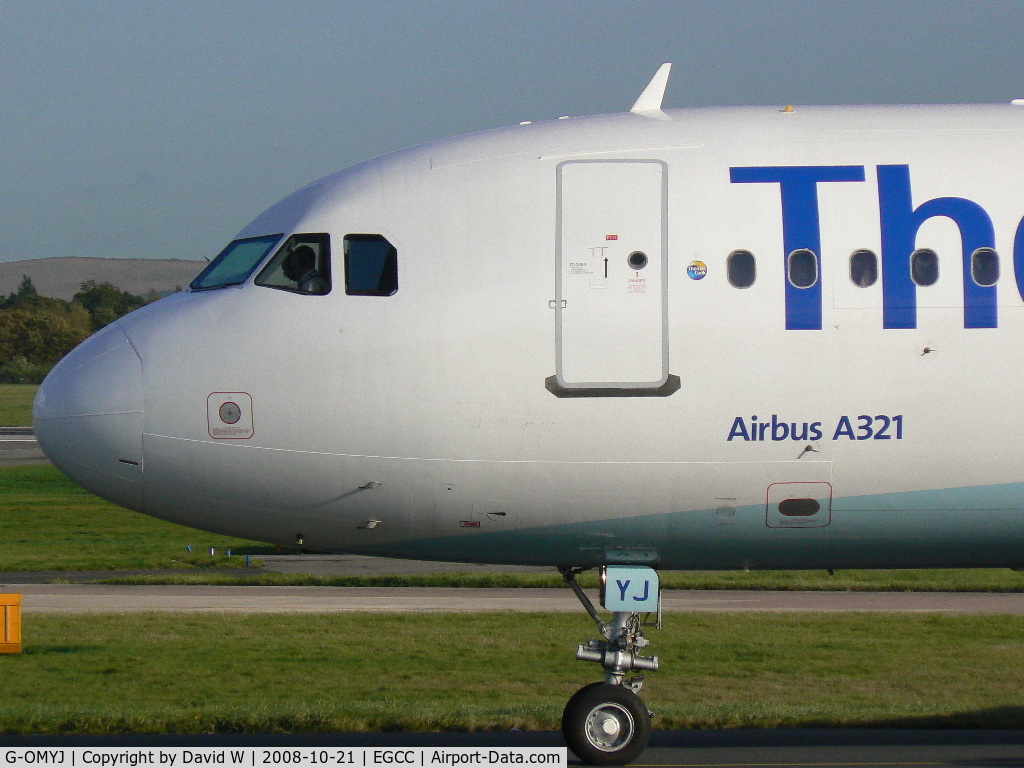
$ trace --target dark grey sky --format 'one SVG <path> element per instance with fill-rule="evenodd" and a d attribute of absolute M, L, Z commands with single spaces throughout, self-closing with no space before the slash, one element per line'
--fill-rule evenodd
<path fill-rule="evenodd" d="M 309 0 L 222 2 L 0 0 L 0 261 L 48 256 L 212 257 L 249 219 L 290 191 L 327 173 L 384 152 L 442 137 L 529 120 L 627 110 L 661 62 L 675 62 L 665 106 L 832 103 L 998 102 L 1024 96 L 1024 3 L 1019 0 L 910 0 L 610 2 L 606 1 Z"/>

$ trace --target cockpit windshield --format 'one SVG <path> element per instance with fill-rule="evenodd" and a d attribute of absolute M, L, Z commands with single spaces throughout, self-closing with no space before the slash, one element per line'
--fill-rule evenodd
<path fill-rule="evenodd" d="M 211 289 L 243 283 L 284 234 L 284 233 L 236 240 L 229 244 L 203 271 L 189 286 L 194 290 Z"/>

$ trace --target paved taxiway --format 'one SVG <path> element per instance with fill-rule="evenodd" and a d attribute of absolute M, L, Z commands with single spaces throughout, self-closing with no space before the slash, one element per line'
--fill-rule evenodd
<path fill-rule="evenodd" d="M 0 591 L 22 593 L 24 613 L 68 613 L 164 611 L 179 612 L 296 613 L 381 612 L 579 612 L 583 611 L 570 589 L 377 588 L 226 586 L 132 586 L 77 584 L 16 584 L 16 574 L 4 574 Z M 669 590 L 662 593 L 664 612 L 879 612 L 1024 615 L 1024 593 L 915 593 L 719 591 Z"/>
<path fill-rule="evenodd" d="M 31 427 L 0 427 L 0 467 L 45 464 L 50 463 L 39 446 Z"/>

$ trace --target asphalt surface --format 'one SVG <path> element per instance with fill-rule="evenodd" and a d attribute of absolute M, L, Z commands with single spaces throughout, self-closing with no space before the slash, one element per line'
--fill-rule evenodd
<path fill-rule="evenodd" d="M 261 555 L 255 556 L 262 564 L 265 571 L 284 573 L 299 573 L 317 576 L 349 575 L 353 576 L 388 575 L 422 575 L 440 573 L 537 573 L 551 575 L 556 572 L 551 566 L 530 566 L 475 564 L 408 560 L 393 558 L 338 554 L 296 555 Z"/>
<path fill-rule="evenodd" d="M 19 466 L 50 463 L 38 445 L 31 427 L 0 427 L 0 467 L 11 466 Z"/>
<path fill-rule="evenodd" d="M 171 612 L 307 613 L 383 612 L 390 613 L 468 612 L 583 612 L 570 589 L 498 589 L 430 588 L 211 586 L 196 585 L 174 586 L 135 586 L 80 584 L 17 584 L 17 574 L 2 574 L 0 592 L 22 593 L 24 613 Z M 662 599 L 664 612 L 783 612 L 788 613 L 833 612 L 931 613 L 1024 615 L 1024 593 L 914 593 L 719 591 L 665 590 Z"/>

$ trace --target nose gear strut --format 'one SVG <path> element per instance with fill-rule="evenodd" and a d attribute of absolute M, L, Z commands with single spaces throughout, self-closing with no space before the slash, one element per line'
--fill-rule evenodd
<path fill-rule="evenodd" d="M 576 659 L 601 664 L 605 672 L 605 682 L 591 684 L 578 691 L 569 701 L 563 713 L 562 728 L 567 744 L 582 761 L 596 765 L 619 764 L 633 761 L 643 750 L 649 740 L 652 714 L 638 695 L 644 683 L 644 674 L 626 678 L 632 671 L 658 671 L 659 658 L 642 656 L 638 652 L 650 643 L 643 635 L 640 612 L 613 611 L 611 622 L 605 622 L 575 578 L 584 568 L 559 567 L 559 571 L 595 623 L 602 638 L 579 646 L 576 653 Z M 660 598 L 657 623 L 660 629 Z"/>

